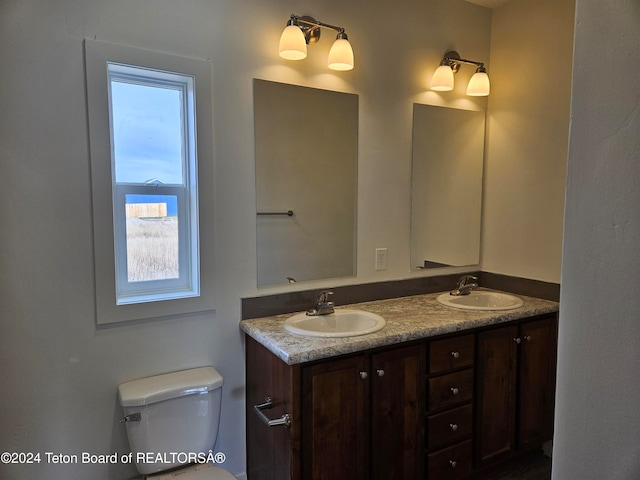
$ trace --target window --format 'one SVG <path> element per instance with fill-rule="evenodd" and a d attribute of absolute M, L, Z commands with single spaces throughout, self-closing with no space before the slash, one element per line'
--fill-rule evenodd
<path fill-rule="evenodd" d="M 91 156 L 97 315 L 99 324 L 212 309 L 211 232 L 212 188 L 205 182 L 198 182 L 200 176 L 212 180 L 210 64 L 206 62 L 89 40 L 85 40 L 87 88 Z M 200 138 L 198 131 L 209 133 Z"/>
<path fill-rule="evenodd" d="M 115 244 L 116 296 L 118 304 L 134 303 L 199 295 L 199 266 L 195 131 L 196 121 L 194 103 L 195 97 L 193 77 L 185 75 L 118 64 L 108 63 L 113 208 Z"/>

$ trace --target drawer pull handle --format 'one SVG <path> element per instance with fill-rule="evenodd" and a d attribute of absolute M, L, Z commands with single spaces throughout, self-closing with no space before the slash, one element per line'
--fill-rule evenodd
<path fill-rule="evenodd" d="M 460 353 L 456 351 L 452 351 L 454 352 L 451 352 L 451 356 L 455 359 L 458 359 L 460 357 Z"/>
<path fill-rule="evenodd" d="M 455 432 L 456 431 L 458 430 L 458 425 L 456 424 L 450 424 L 450 426 L 451 430 Z"/>
<path fill-rule="evenodd" d="M 450 389 L 453 395 L 458 395 L 459 393 L 459 389 L 457 387 L 453 387 Z"/>
<path fill-rule="evenodd" d="M 368 373 L 364 371 L 360 371 L 362 372 L 359 372 L 360 377 L 364 380 L 365 379 L 367 379 L 368 375 Z"/>
<path fill-rule="evenodd" d="M 291 427 L 291 422 L 290 417 L 288 413 L 283 414 L 280 418 L 274 419 L 270 419 L 264 414 L 262 410 L 270 409 L 273 406 L 271 398 L 267 396 L 264 403 L 253 406 L 254 411 L 265 424 L 270 427 L 279 426 L 283 426 L 287 428 Z"/>
<path fill-rule="evenodd" d="M 383 377 L 385 373 L 386 372 L 382 369 L 377 369 L 376 371 L 378 376 L 381 377 Z"/>
<path fill-rule="evenodd" d="M 449 461 L 451 468 L 455 469 L 457 466 L 457 461 L 453 460 L 451 460 Z"/>

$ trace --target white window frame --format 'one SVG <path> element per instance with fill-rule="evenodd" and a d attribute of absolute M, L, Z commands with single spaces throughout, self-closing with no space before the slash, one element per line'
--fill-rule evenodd
<path fill-rule="evenodd" d="M 169 88 L 179 91 L 182 99 L 181 114 L 183 148 L 182 157 L 182 184 L 151 184 L 118 182 L 113 177 L 113 198 L 116 274 L 116 297 L 117 305 L 187 297 L 199 295 L 199 264 L 197 200 L 197 169 L 195 90 L 193 77 L 171 72 L 152 70 L 140 67 L 108 62 L 109 87 L 114 81 L 154 87 Z M 175 279 L 130 282 L 128 279 L 125 201 L 127 194 L 169 195 L 176 196 L 178 201 L 179 277 Z M 112 96 L 110 92 L 110 123 L 112 150 L 112 172 L 115 171 L 116 158 L 114 154 Z"/>
<path fill-rule="evenodd" d="M 213 310 L 213 188 L 213 166 L 211 96 L 211 62 L 85 39 L 85 51 L 93 210 L 95 278 L 97 324 L 103 324 Z M 142 68 L 151 72 L 148 76 L 184 89 L 185 108 L 195 111 L 196 121 L 183 120 L 189 142 L 194 148 L 186 148 L 182 185 L 116 184 L 112 152 L 110 93 L 111 76 L 135 76 Z M 124 211 L 125 195 L 132 194 L 177 195 L 179 208 L 184 207 L 178 213 L 181 244 L 180 263 L 180 279 L 137 282 L 128 282 L 126 263 L 126 229 Z M 192 79 L 192 84 L 179 86 L 186 76 Z"/>

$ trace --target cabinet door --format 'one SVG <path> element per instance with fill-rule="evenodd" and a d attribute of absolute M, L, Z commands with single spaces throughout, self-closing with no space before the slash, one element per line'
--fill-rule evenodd
<path fill-rule="evenodd" d="M 517 345 L 516 340 L 518 331 L 516 325 L 489 330 L 478 334 L 477 349 L 478 353 L 477 370 L 477 411 L 475 432 L 477 443 L 476 457 L 479 464 L 492 460 L 515 449 L 515 402 Z"/>
<path fill-rule="evenodd" d="M 525 449 L 551 439 L 553 430 L 553 424 L 557 339 L 556 317 L 552 316 L 531 322 L 523 323 L 520 328 L 521 346 L 519 370 L 519 398 L 521 399 L 519 407 L 519 447 Z"/>
<path fill-rule="evenodd" d="M 412 480 L 423 478 L 424 463 L 423 454 L 424 450 L 425 346 L 419 346 L 400 348 L 373 355 L 371 359 L 371 386 L 372 390 L 371 401 L 371 480 Z"/>
<path fill-rule="evenodd" d="M 299 382 L 299 367 L 287 365 L 253 339 L 246 336 L 246 398 L 247 470 L 249 478 L 253 480 L 287 480 L 300 478 L 299 451 L 300 419 L 298 410 Z M 287 412 L 291 417 L 291 429 L 283 426 L 269 427 L 255 413 L 253 406 L 263 403 L 268 395 L 272 400 L 274 407 L 264 412 L 271 418 L 278 418 Z"/>
<path fill-rule="evenodd" d="M 303 478 L 307 480 L 368 479 L 368 414 L 369 410 L 368 395 L 370 380 L 365 356 L 357 356 L 328 361 L 304 368 L 302 378 L 302 464 Z"/>

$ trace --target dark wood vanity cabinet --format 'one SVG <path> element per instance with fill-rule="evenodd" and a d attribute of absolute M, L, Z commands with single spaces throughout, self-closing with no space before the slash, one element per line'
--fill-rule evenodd
<path fill-rule="evenodd" d="M 301 369 L 300 365 L 288 366 L 266 348 L 251 337 L 246 336 L 246 397 L 247 475 L 250 480 L 281 480 L 301 478 L 300 452 L 301 448 L 300 434 L 301 426 L 298 420 L 300 409 L 300 385 L 299 378 Z M 281 426 L 269 427 L 261 419 L 254 407 L 264 403 L 268 396 L 271 400 L 273 406 L 263 412 L 269 417 L 275 419 L 287 415 L 294 419 L 288 427 Z"/>
<path fill-rule="evenodd" d="M 336 358 L 298 366 L 288 366 L 252 339 L 247 337 L 247 436 L 248 476 L 250 480 L 309 479 L 313 480 L 347 478 L 351 479 L 414 480 L 424 477 L 424 410 L 425 344 L 395 347 L 391 349 Z M 253 405 L 263 402 L 266 396 L 271 397 L 274 407 L 264 412 L 274 418 L 289 412 L 291 418 L 291 427 L 267 427 L 254 412 Z M 281 380 L 270 382 L 262 377 L 275 373 Z"/>
<path fill-rule="evenodd" d="M 472 333 L 428 342 L 428 374 L 427 383 L 428 387 L 427 424 L 427 462 L 428 480 L 449 480 L 467 477 L 472 470 L 473 457 L 472 452 L 475 345 L 475 337 Z"/>
<path fill-rule="evenodd" d="M 429 342 L 427 433 L 427 467 L 429 480 L 447 480 L 472 478 L 484 469 L 497 464 L 525 451 L 537 448 L 552 438 L 553 428 L 557 339 L 557 318 L 554 314 L 480 330 L 476 333 L 456 336 Z"/>
<path fill-rule="evenodd" d="M 401 480 L 454 480 L 474 478 L 482 471 L 527 449 L 538 447 L 552 436 L 557 336 L 557 316 L 553 314 L 433 339 L 298 365 L 287 365 L 252 338 L 246 336 L 247 376 L 247 470 L 249 480 L 319 480 L 324 479 Z M 291 426 L 267 426 L 253 407 L 264 402 L 267 396 L 271 397 L 271 407 L 260 412 L 272 419 L 279 419 L 288 413 Z"/>
<path fill-rule="evenodd" d="M 478 355 L 476 384 L 476 462 L 479 467 L 496 462 L 517 452 L 539 446 L 552 437 L 554 405 L 557 340 L 557 322 L 555 314 L 513 325 L 495 328 L 478 333 L 477 338 Z"/>
<path fill-rule="evenodd" d="M 302 372 L 302 428 L 303 449 L 302 454 L 303 478 L 316 480 L 341 478 L 366 479 L 414 479 L 423 477 L 422 465 L 424 394 L 424 345 L 395 348 L 381 352 L 321 362 L 304 368 Z"/>

